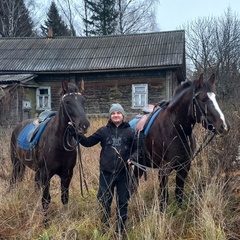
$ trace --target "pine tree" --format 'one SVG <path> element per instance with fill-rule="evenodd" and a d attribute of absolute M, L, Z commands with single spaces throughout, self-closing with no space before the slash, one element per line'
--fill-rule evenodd
<path fill-rule="evenodd" d="M 117 21 L 118 13 L 116 10 L 116 0 L 85 0 L 86 8 L 90 11 L 90 15 L 89 19 L 85 18 L 83 20 L 88 27 L 85 30 L 86 35 L 107 35 L 114 34 L 116 33 Z"/>
<path fill-rule="evenodd" d="M 45 26 L 41 25 L 42 35 L 44 36 L 48 36 L 48 31 L 49 27 L 51 27 L 53 31 L 53 35 L 56 36 L 71 36 L 71 31 L 64 22 L 61 17 L 59 13 L 56 5 L 54 1 L 53 0 L 50 6 L 49 11 L 47 14 L 47 20 L 43 23 L 45 23 Z"/>
<path fill-rule="evenodd" d="M 3 37 L 27 37 L 32 36 L 34 35 L 33 30 L 33 22 L 31 18 L 30 17 L 29 12 L 25 5 L 23 0 L 1 0 L 0 3 L 0 35 Z"/>

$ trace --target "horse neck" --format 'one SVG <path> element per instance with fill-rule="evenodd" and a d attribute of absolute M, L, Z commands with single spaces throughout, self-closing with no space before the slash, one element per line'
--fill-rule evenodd
<path fill-rule="evenodd" d="M 194 118 L 193 117 L 193 102 L 192 95 L 190 94 L 191 97 L 186 97 L 187 93 L 185 94 L 180 95 L 178 99 L 174 100 L 175 102 L 171 104 L 168 105 L 171 117 L 170 116 L 171 120 L 177 129 L 182 131 L 183 129 L 186 135 L 191 135 L 193 129 L 196 122 Z"/>
<path fill-rule="evenodd" d="M 65 130 L 67 126 L 69 121 L 68 117 L 63 108 L 63 106 L 61 103 L 58 111 L 57 114 L 57 121 L 56 128 L 59 129 L 60 133 L 62 131 L 66 131 Z"/>

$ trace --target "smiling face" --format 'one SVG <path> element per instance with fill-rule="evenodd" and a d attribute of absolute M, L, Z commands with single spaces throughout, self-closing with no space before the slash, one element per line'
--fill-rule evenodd
<path fill-rule="evenodd" d="M 118 126 L 123 122 L 124 118 L 123 114 L 122 113 L 118 111 L 115 111 L 111 113 L 110 118 L 113 123 L 117 126 Z"/>

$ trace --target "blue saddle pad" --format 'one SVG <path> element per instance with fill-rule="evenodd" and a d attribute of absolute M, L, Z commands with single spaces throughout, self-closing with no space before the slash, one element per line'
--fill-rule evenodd
<path fill-rule="evenodd" d="M 130 127 L 133 129 L 135 129 L 135 127 L 137 123 L 140 119 L 140 117 L 137 117 L 133 119 L 129 122 Z"/>
<path fill-rule="evenodd" d="M 144 132 L 144 134 L 145 138 L 148 134 L 153 123 L 157 116 L 160 112 L 162 109 L 163 108 L 158 108 L 160 109 L 157 109 L 154 113 L 149 116 L 150 118 L 147 122 L 142 131 Z M 135 127 L 137 123 L 141 118 L 137 117 L 133 119 L 129 122 L 129 124 L 132 129 L 135 129 Z"/>
<path fill-rule="evenodd" d="M 153 123 L 157 116 L 160 112 L 162 109 L 163 108 L 160 108 L 156 110 L 151 116 L 149 120 L 143 130 L 144 132 L 144 133 L 145 138 L 148 134 Z"/>
<path fill-rule="evenodd" d="M 35 125 L 32 123 L 28 124 L 21 132 L 19 135 L 17 141 L 19 149 L 20 148 L 27 150 L 33 149 L 37 144 L 39 139 L 47 124 L 51 118 L 49 118 L 47 119 L 39 125 Z M 28 133 L 32 131 L 32 132 L 37 128 L 38 128 L 36 133 L 35 133 L 31 139 L 30 143 Z"/>

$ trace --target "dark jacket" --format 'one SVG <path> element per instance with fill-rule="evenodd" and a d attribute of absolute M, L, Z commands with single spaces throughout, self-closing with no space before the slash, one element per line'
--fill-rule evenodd
<path fill-rule="evenodd" d="M 100 170 L 104 172 L 114 173 L 126 170 L 130 166 L 126 163 L 130 156 L 136 149 L 134 138 L 134 130 L 130 128 L 130 125 L 126 122 L 121 123 L 118 127 L 110 120 L 109 120 L 106 126 L 101 127 L 94 133 L 88 137 L 82 136 L 79 142 L 86 147 L 90 147 L 100 142 L 102 148 L 100 155 Z"/>

